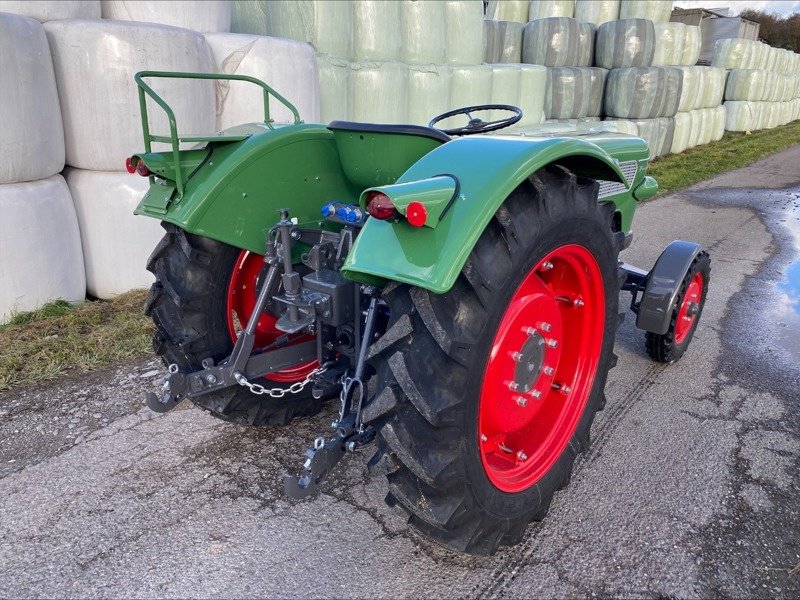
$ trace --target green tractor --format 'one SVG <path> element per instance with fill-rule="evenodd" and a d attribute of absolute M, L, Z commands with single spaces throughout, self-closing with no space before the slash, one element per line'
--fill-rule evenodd
<path fill-rule="evenodd" d="M 645 175 L 649 151 L 643 139 L 619 134 L 523 135 L 505 128 L 520 120 L 519 108 L 500 105 L 464 107 L 434 118 L 428 127 L 334 121 L 328 125 L 304 123 L 288 101 L 258 79 L 234 75 L 146 72 L 137 74 L 146 151 L 128 158 L 128 170 L 150 178 L 151 185 L 135 213 L 162 220 L 166 233 L 146 265 L 156 276 L 145 306 L 157 326 L 153 346 L 170 370 L 162 395 L 148 394 L 149 408 L 165 413 L 187 398 L 220 419 L 247 426 L 286 425 L 293 417 L 316 414 L 326 399 L 339 398 L 339 411 L 330 433 L 316 437 L 303 459 L 300 476 L 284 475 L 285 491 L 296 500 L 314 494 L 343 455 L 373 446 L 370 471 L 388 477 L 388 503 L 405 509 L 414 528 L 450 548 L 483 555 L 520 540 L 529 522 L 544 518 L 555 492 L 568 482 L 575 457 L 588 447 L 591 422 L 604 405 L 607 373 L 617 360 L 613 350 L 621 290 L 629 291 L 637 326 L 645 331 L 646 350 L 655 361 L 673 363 L 686 351 L 701 316 L 709 281 L 710 258 L 696 243 L 671 242 L 649 272 L 619 262 L 618 254 L 630 244 L 634 206 L 657 192 L 656 181 Z M 179 137 L 172 109 L 143 80 L 156 77 L 241 80 L 264 88 L 264 121 L 201 137 Z M 150 134 L 145 96 L 167 111 L 170 135 Z M 278 127 L 269 118 L 269 97 L 291 109 L 295 123 Z M 151 141 L 171 144 L 169 152 L 151 152 Z M 463 126 L 435 127 L 463 117 Z"/>

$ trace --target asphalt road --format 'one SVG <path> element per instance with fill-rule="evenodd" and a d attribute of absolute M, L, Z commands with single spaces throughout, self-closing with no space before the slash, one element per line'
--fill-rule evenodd
<path fill-rule="evenodd" d="M 643 336 L 628 318 L 618 335 L 619 364 L 608 381 L 608 405 L 594 423 L 592 449 L 578 460 L 571 485 L 557 496 L 547 520 L 530 528 L 522 544 L 485 559 L 458 555 L 431 544 L 408 527 L 401 513 L 384 506 L 385 482 L 367 477 L 364 455 L 349 457 L 314 499 L 294 504 L 283 497 L 280 480 L 285 468 L 297 469 L 304 446 L 329 425 L 334 410 L 278 430 L 251 430 L 222 423 L 187 405 L 160 417 L 142 408 L 143 391 L 155 389 L 162 375 L 152 360 L 0 396 L 0 597 L 241 597 L 406 597 L 697 596 L 800 597 L 800 574 L 789 574 L 800 562 L 800 393 L 800 264 L 789 270 L 800 249 L 800 150 L 799 146 L 754 165 L 641 207 L 635 221 L 636 241 L 622 258 L 647 268 L 674 237 L 700 241 L 713 255 L 712 288 L 692 348 L 677 366 L 651 364 L 643 352 Z"/>

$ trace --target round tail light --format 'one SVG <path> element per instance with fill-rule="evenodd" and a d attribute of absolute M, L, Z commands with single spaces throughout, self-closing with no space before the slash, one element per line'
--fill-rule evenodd
<path fill-rule="evenodd" d="M 388 196 L 380 192 L 370 192 L 367 197 L 366 209 L 370 216 L 379 220 L 387 220 L 399 217 L 399 213 Z"/>

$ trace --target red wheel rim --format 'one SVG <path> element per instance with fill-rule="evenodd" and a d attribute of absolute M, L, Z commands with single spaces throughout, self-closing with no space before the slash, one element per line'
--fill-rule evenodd
<path fill-rule="evenodd" d="M 675 327 L 674 339 L 676 343 L 680 344 L 687 338 L 698 316 L 704 283 L 702 273 L 698 272 L 694 276 L 686 290 L 683 300 L 678 311 Z"/>
<path fill-rule="evenodd" d="M 546 256 L 529 272 L 512 297 L 498 327 L 488 360 L 481 389 L 479 408 L 479 445 L 483 467 L 491 482 L 503 492 L 520 492 L 535 484 L 550 470 L 571 439 L 590 395 L 599 361 L 604 331 L 605 309 L 604 287 L 599 265 L 589 250 L 582 246 L 571 244 L 559 247 Z"/>
<path fill-rule="evenodd" d="M 228 329 L 232 342 L 237 339 L 238 331 L 246 325 L 255 308 L 257 283 L 258 277 L 264 264 L 262 255 L 243 250 L 237 259 L 228 285 L 226 313 Z M 264 348 L 273 342 L 284 333 L 275 328 L 276 318 L 267 312 L 260 317 L 256 330 L 255 349 Z M 316 360 L 265 375 L 265 378 L 276 382 L 290 383 L 302 380 L 318 366 L 318 362 Z M 295 341 L 306 341 L 310 336 L 301 336 Z"/>

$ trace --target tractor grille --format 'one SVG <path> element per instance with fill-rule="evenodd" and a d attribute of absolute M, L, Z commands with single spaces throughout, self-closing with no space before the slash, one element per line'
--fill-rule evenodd
<path fill-rule="evenodd" d="M 599 198 L 615 195 L 626 191 L 635 177 L 638 166 L 637 161 L 625 161 L 618 164 L 627 182 L 627 185 L 620 182 L 601 180 L 597 181 L 600 185 L 599 194 Z"/>

